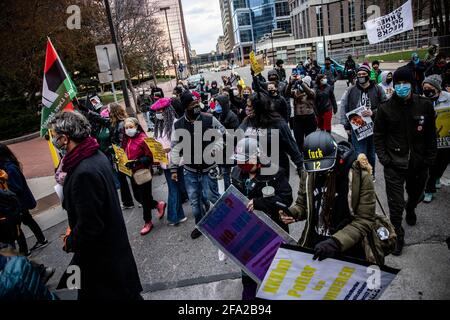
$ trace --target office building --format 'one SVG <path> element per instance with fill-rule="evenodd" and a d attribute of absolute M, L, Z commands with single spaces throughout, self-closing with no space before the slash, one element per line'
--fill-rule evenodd
<path fill-rule="evenodd" d="M 230 0 L 219 0 L 222 21 L 222 25 L 224 37 L 225 47 L 225 53 L 231 53 L 235 44 L 234 36 L 233 27 L 231 19 L 231 9 Z"/>
<path fill-rule="evenodd" d="M 225 36 L 219 36 L 217 41 L 216 48 L 216 53 L 218 54 L 222 54 L 226 53 L 225 42 Z"/>

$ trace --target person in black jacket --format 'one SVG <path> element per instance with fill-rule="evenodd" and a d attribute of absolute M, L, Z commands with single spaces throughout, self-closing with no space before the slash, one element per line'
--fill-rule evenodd
<path fill-rule="evenodd" d="M 81 273 L 81 287 L 78 293 L 78 299 L 83 300 L 142 300 L 140 293 L 142 289 L 137 268 L 128 238 L 127 232 L 117 193 L 114 187 L 113 173 L 106 157 L 99 149 L 98 145 L 94 138 L 90 137 L 90 126 L 85 117 L 80 114 L 72 112 L 63 112 L 55 117 L 50 124 L 57 148 L 67 150 L 62 170 L 67 173 L 64 183 L 62 207 L 67 211 L 70 231 L 64 241 L 64 251 L 74 253 L 71 264 L 79 266 Z"/>
<path fill-rule="evenodd" d="M 177 114 L 177 118 L 181 118 L 184 114 L 184 109 L 181 102 L 180 98 L 184 90 L 185 89 L 181 86 L 176 86 L 173 91 L 173 95 L 171 99 L 171 104 L 175 110 L 176 114 Z"/>
<path fill-rule="evenodd" d="M 347 81 L 347 86 L 352 85 L 354 84 L 354 80 L 356 75 L 356 64 L 352 57 L 352 55 L 349 55 L 345 63 L 344 72 L 344 76 L 346 77 Z"/>
<path fill-rule="evenodd" d="M 409 68 L 405 66 L 396 70 L 393 77 L 395 92 L 392 97 L 378 108 L 374 126 L 374 140 L 376 152 L 381 163 L 384 167 L 384 173 L 391 221 L 395 228 L 398 237 L 394 255 L 400 255 L 404 245 L 404 231 L 402 227 L 403 212 L 406 208 L 406 222 L 410 225 L 415 225 L 417 219 L 415 210 L 422 197 L 428 176 L 429 168 L 433 163 L 437 153 L 437 148 L 435 118 L 435 112 L 430 99 L 412 93 L 413 75 Z M 406 204 L 404 198 L 405 183 L 408 196 Z"/>
<path fill-rule="evenodd" d="M 319 129 L 331 133 L 331 125 L 332 115 L 337 113 L 337 103 L 335 98 L 334 91 L 333 87 L 328 84 L 328 80 L 326 74 L 319 74 L 316 79 L 316 86 L 315 90 L 316 94 L 315 101 L 315 105 L 317 113 L 317 120 Z"/>
<path fill-rule="evenodd" d="M 4 144 L 0 143 L 0 169 L 4 170 L 7 173 L 8 177 L 7 181 L 8 189 L 14 193 L 19 200 L 20 208 L 20 218 L 21 222 L 29 227 L 35 236 L 37 241 L 33 247 L 29 251 L 26 239 L 23 231 L 19 228 L 19 236 L 17 240 L 19 247 L 19 252 L 27 256 L 34 250 L 47 246 L 49 243 L 38 224 L 33 218 L 29 210 L 35 208 L 37 204 L 33 195 L 27 184 L 26 180 L 22 172 L 21 165 L 16 157 L 10 149 Z"/>
<path fill-rule="evenodd" d="M 237 161 L 237 165 L 232 172 L 232 182 L 234 186 L 250 200 L 247 205 L 247 209 L 251 212 L 258 210 L 264 212 L 284 230 L 289 232 L 288 226 L 282 222 L 278 213 L 279 208 L 277 202 L 289 207 L 293 203 L 292 189 L 282 167 L 278 169 L 275 174 L 265 175 L 262 170 L 263 166 L 261 158 L 266 156 L 260 150 L 257 139 L 247 137 L 237 142 L 236 151 L 232 158 Z M 257 284 L 243 272 L 242 277 L 243 289 L 242 300 L 254 300 L 256 295 Z"/>
<path fill-rule="evenodd" d="M 249 99 L 248 104 L 249 114 L 238 128 L 243 130 L 245 136 L 251 136 L 260 138 L 267 134 L 267 146 L 268 150 L 264 150 L 265 154 L 279 157 L 278 166 L 284 169 L 284 173 L 289 177 L 290 167 L 289 157 L 295 165 L 299 174 L 303 167 L 303 157 L 298 148 L 297 144 L 292 135 L 287 123 L 281 117 L 271 106 L 270 98 L 263 94 L 253 94 Z M 276 155 L 271 152 L 272 148 L 271 143 L 273 131 L 271 130 L 278 130 L 279 142 L 275 145 L 280 149 Z"/>
<path fill-rule="evenodd" d="M 422 87 L 421 85 L 425 77 L 426 66 L 424 62 L 420 60 L 419 56 L 415 51 L 412 55 L 411 61 L 406 65 L 412 70 L 414 79 L 413 88 L 413 92 L 416 94 L 422 94 Z"/>

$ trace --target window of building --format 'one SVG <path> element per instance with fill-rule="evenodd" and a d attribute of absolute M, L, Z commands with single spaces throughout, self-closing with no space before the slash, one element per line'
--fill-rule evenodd
<path fill-rule="evenodd" d="M 251 42 L 253 41 L 252 36 L 252 31 L 250 30 L 242 30 L 240 31 L 239 32 L 239 36 L 240 42 Z"/>
<path fill-rule="evenodd" d="M 323 22 L 322 7 L 320 6 L 316 6 L 316 16 L 317 28 L 318 36 L 322 36 L 323 34 Z"/>
<path fill-rule="evenodd" d="M 366 7 L 365 0 L 360 0 L 360 12 L 361 18 L 360 29 L 363 30 L 365 28 L 364 23 L 366 21 L 367 17 Z"/>
<path fill-rule="evenodd" d="M 344 30 L 344 7 L 343 2 L 340 2 L 340 32 L 342 33 L 346 32 Z"/>
<path fill-rule="evenodd" d="M 288 16 L 289 14 L 289 9 L 288 2 L 276 2 L 275 5 L 275 9 L 276 15 L 277 17 L 284 16 Z"/>
<path fill-rule="evenodd" d="M 310 20 L 310 16 L 308 8 L 305 12 L 306 14 L 305 13 L 306 19 L 306 24 L 305 29 L 307 33 L 307 38 L 311 37 L 311 33 L 310 24 L 311 26 Z"/>
<path fill-rule="evenodd" d="M 278 21 L 277 24 L 277 28 L 281 29 L 290 34 L 291 32 L 292 34 L 291 21 L 289 20 L 285 20 L 287 21 Z"/>
<path fill-rule="evenodd" d="M 237 17 L 238 25 L 241 26 L 246 26 L 251 25 L 250 14 L 247 12 L 240 12 L 242 13 L 238 13 Z"/>
<path fill-rule="evenodd" d="M 330 8 L 329 4 L 327 4 L 326 9 L 327 15 L 328 31 L 328 35 L 329 35 L 333 34 L 331 32 L 331 17 Z"/>
<path fill-rule="evenodd" d="M 349 30 L 350 32 L 355 31 L 355 0 L 349 0 L 348 3 L 348 7 L 349 25 Z"/>
<path fill-rule="evenodd" d="M 246 0 L 233 0 L 233 5 L 234 9 L 246 8 L 247 7 L 246 2 Z"/>

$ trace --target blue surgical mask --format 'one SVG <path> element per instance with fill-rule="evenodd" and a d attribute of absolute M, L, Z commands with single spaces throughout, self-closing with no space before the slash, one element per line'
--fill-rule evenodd
<path fill-rule="evenodd" d="M 222 113 L 222 107 L 221 105 L 216 103 L 214 111 L 217 113 Z"/>
<path fill-rule="evenodd" d="M 404 98 L 408 97 L 411 91 L 411 84 L 409 83 L 405 83 L 403 84 L 396 84 L 395 87 L 395 91 L 398 97 L 403 98 Z"/>

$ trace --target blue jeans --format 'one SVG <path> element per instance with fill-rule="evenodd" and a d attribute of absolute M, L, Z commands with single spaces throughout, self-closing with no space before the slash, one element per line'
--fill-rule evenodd
<path fill-rule="evenodd" d="M 364 153 L 367 157 L 369 162 L 371 165 L 373 169 L 373 176 L 375 176 L 375 165 L 376 161 L 375 154 L 375 149 L 373 135 L 359 141 L 357 139 L 356 135 L 353 130 L 352 133 L 352 143 L 355 149 L 356 155 L 356 156 L 360 154 L 360 153 Z"/>
<path fill-rule="evenodd" d="M 185 218 L 184 211 L 182 205 L 182 185 L 184 185 L 184 180 L 180 180 L 177 182 L 171 179 L 171 174 L 170 169 L 165 169 L 164 172 L 166 179 L 168 187 L 168 199 L 167 220 L 171 223 L 178 223 L 181 219 Z M 178 177 L 183 177 L 183 169 L 181 166 L 178 170 Z"/>
<path fill-rule="evenodd" d="M 215 203 L 219 199 L 220 195 L 218 192 L 218 185 L 217 180 L 210 177 L 208 173 L 197 173 L 191 172 L 185 169 L 184 174 L 185 183 L 196 225 L 200 221 L 205 214 L 207 209 L 209 208 L 209 201 Z"/>
<path fill-rule="evenodd" d="M 231 184 L 230 174 L 231 172 L 231 167 L 227 165 L 221 165 L 220 168 L 221 172 L 223 176 L 224 182 L 224 188 L 226 191 Z"/>

